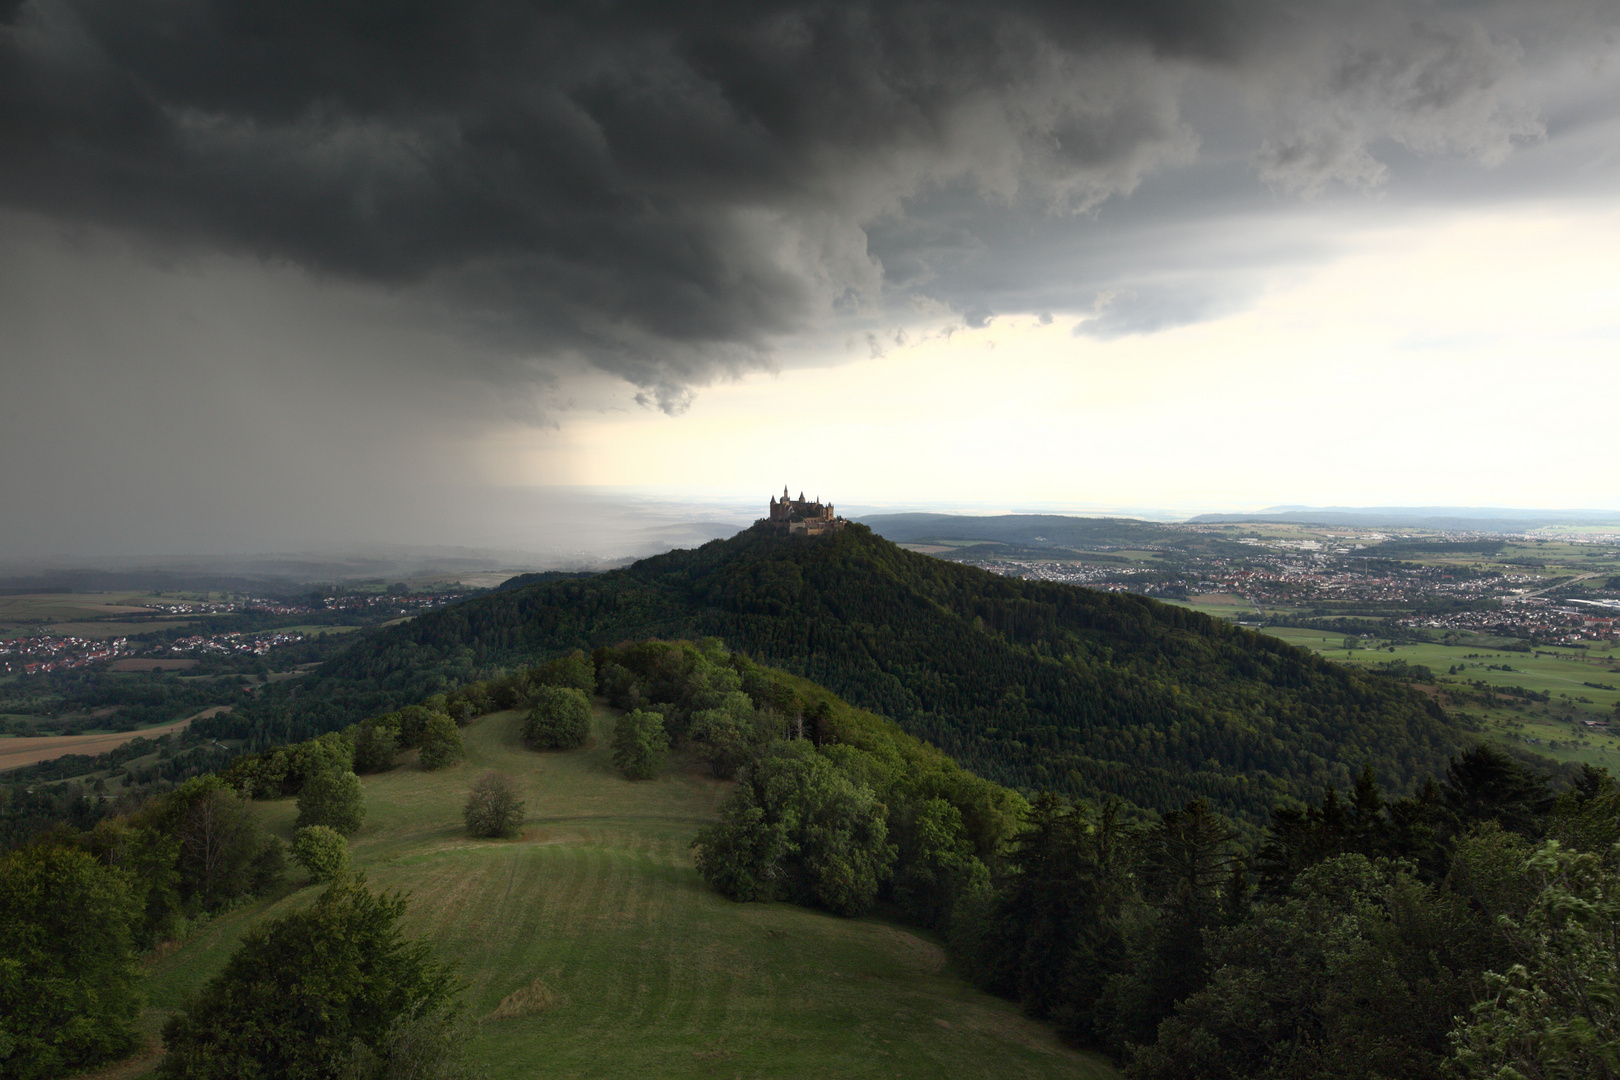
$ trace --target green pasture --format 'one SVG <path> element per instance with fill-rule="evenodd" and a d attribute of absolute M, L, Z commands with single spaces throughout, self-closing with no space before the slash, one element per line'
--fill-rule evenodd
<path fill-rule="evenodd" d="M 1588 682 L 1620 687 L 1620 650 L 1595 647 L 1584 650 L 1545 648 L 1529 653 L 1510 652 L 1467 642 L 1455 645 L 1429 643 L 1385 645 L 1348 651 L 1343 648 L 1344 635 L 1315 630 L 1272 626 L 1264 632 L 1298 646 L 1309 648 L 1331 659 L 1368 668 L 1396 659 L 1429 667 L 1442 691 L 1455 695 L 1472 695 L 1450 703 L 1453 709 L 1483 719 L 1491 736 L 1558 760 L 1606 765 L 1620 772 L 1620 739 L 1583 728 L 1580 721 L 1617 718 L 1614 709 L 1620 691 L 1585 686 Z M 1480 700 L 1472 683 L 1478 681 L 1492 688 L 1515 686 L 1551 695 L 1547 703 L 1523 701 L 1498 695 L 1492 705 Z"/>
<path fill-rule="evenodd" d="M 97 639 L 151 631 L 159 621 L 165 626 L 186 625 L 170 618 L 152 619 L 144 616 L 158 614 L 148 611 L 145 605 L 177 602 L 177 596 L 160 597 L 140 592 L 115 591 L 111 592 L 22 594 L 0 597 L 0 639 L 42 634 L 64 635 Z"/>
<path fill-rule="evenodd" d="M 364 777 L 368 820 L 352 842 L 355 861 L 374 887 L 409 891 L 408 932 L 428 936 L 461 966 L 466 1005 L 480 1020 L 473 1050 L 492 1077 L 1069 1077 L 1101 1080 L 1118 1075 L 1101 1059 L 1067 1049 L 1012 1004 L 978 992 L 947 970 L 939 943 L 880 918 L 845 919 L 782 904 L 733 904 L 708 889 L 692 868 L 688 844 L 730 786 L 680 758 L 661 780 L 631 784 L 612 770 L 606 746 L 613 715 L 598 707 L 593 739 L 582 751 L 542 754 L 521 747 L 517 712 L 487 716 L 463 731 L 469 757 L 460 766 L 429 774 L 408 763 L 392 773 Z M 148 966 L 149 1025 L 222 966 L 243 932 L 255 923 L 309 902 L 316 890 L 307 887 L 224 915 Z M 513 775 L 525 796 L 527 817 L 519 840 L 481 841 L 465 837 L 459 811 L 471 783 L 492 767 Z M 554 1003 L 538 1015 L 489 1019 L 505 997 L 539 980 Z M 266 824 L 289 837 L 296 806 L 284 800 L 261 805 Z"/>
<path fill-rule="evenodd" d="M 1196 595 L 1185 601 L 1166 598 L 1165 602 L 1205 613 L 1216 617 L 1237 620 L 1254 620 L 1257 613 L 1254 605 L 1238 594 L 1224 593 Z"/>

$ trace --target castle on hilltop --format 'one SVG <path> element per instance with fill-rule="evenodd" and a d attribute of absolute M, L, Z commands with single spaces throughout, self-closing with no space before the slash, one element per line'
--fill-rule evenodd
<path fill-rule="evenodd" d="M 845 519 L 835 516 L 833 504 L 822 504 L 818 496 L 815 501 L 806 500 L 802 492 L 797 500 L 790 499 L 788 489 L 784 486 L 782 498 L 778 501 L 774 496 L 770 499 L 768 517 L 760 521 L 774 530 L 793 535 L 820 535 L 842 530 L 847 523 Z"/>

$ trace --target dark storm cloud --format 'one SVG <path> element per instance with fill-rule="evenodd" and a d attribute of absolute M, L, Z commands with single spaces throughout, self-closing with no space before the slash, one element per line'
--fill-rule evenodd
<path fill-rule="evenodd" d="M 970 270 L 971 259 L 936 256 L 958 231 L 971 254 L 975 225 L 939 208 L 954 198 L 1069 222 L 1158 173 L 1193 161 L 1200 141 L 1181 100 L 1190 73 L 1214 73 L 1254 100 L 1250 174 L 1286 195 L 1384 181 L 1376 142 L 1491 161 L 1542 130 L 1523 83 L 1515 7 L 1472 3 L 1307 4 L 1118 0 L 1054 3 L 608 3 L 105 0 L 0 0 L 0 198 L 11 207 L 137 230 L 165 240 L 288 261 L 311 271 L 424 292 L 452 318 L 517 355 L 576 355 L 638 385 L 644 402 L 679 412 L 696 383 L 767 361 L 773 342 L 833 315 L 880 312 L 889 293 L 930 288 L 974 322 L 1015 298 Z M 1184 305 L 1162 289 L 1144 325 L 1168 325 L 1207 310 L 1193 286 Z M 875 250 L 871 237 L 885 232 L 912 242 Z"/>
<path fill-rule="evenodd" d="M 9 204 L 187 238 L 391 285 L 437 281 L 454 302 L 547 349 L 576 349 L 670 401 L 693 368 L 728 354 L 741 364 L 773 335 L 801 329 L 826 310 L 876 305 L 881 275 L 860 225 L 938 181 L 963 177 L 1005 199 L 1030 191 L 1055 207 L 1090 206 L 1189 146 L 1170 88 L 1150 65 L 1124 62 L 1122 51 L 1220 51 L 1220 24 L 1171 18 L 1171 7 L 906 5 L 163 3 L 34 0 L 11 11 L 0 84 L 0 192 Z"/>

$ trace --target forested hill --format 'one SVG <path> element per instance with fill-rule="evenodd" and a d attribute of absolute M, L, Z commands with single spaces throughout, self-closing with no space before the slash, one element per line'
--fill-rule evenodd
<path fill-rule="evenodd" d="M 1095 799 L 1112 794 L 1161 811 L 1203 795 L 1224 810 L 1258 824 L 1282 795 L 1315 800 L 1325 784 L 1343 786 L 1368 761 L 1386 786 L 1402 791 L 1443 766 L 1465 736 L 1422 696 L 1388 679 L 1342 668 L 1268 637 L 1145 598 L 1005 577 L 906 551 L 854 524 L 832 537 L 792 538 L 754 530 L 692 550 L 674 551 L 604 575 L 539 583 L 439 609 L 361 643 L 329 663 L 290 698 L 273 698 L 207 723 L 205 734 L 266 742 L 303 738 L 433 692 L 496 664 L 633 639 L 718 636 L 733 648 L 815 680 L 943 748 L 980 775 L 1009 785 Z"/>

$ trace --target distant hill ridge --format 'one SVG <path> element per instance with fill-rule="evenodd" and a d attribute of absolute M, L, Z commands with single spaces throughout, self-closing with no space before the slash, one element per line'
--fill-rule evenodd
<path fill-rule="evenodd" d="M 1518 532 L 1556 525 L 1589 526 L 1620 525 L 1620 510 L 1548 510 L 1454 507 L 1328 507 L 1276 506 L 1252 513 L 1202 514 L 1189 519 L 1189 523 L 1278 523 L 1380 527 L 1424 528 L 1452 531 Z"/>
<path fill-rule="evenodd" d="M 542 581 L 442 608 L 360 642 L 294 689 L 206 723 L 206 734 L 265 742 L 302 738 L 427 695 L 494 665 L 635 639 L 718 636 L 735 649 L 823 684 L 858 705 L 883 713 L 989 779 L 1025 789 L 1050 789 L 1093 800 L 1117 795 L 1143 807 L 1169 810 L 1199 795 L 1257 826 L 1280 798 L 1318 799 L 1324 785 L 1344 786 L 1366 761 L 1390 789 L 1403 790 L 1443 766 L 1467 736 L 1424 696 L 1385 678 L 1334 665 L 1303 650 L 1197 613 L 1141 597 L 1004 577 L 904 550 L 857 524 L 840 533 L 813 538 L 772 535 L 757 529 L 590 577 Z"/>

